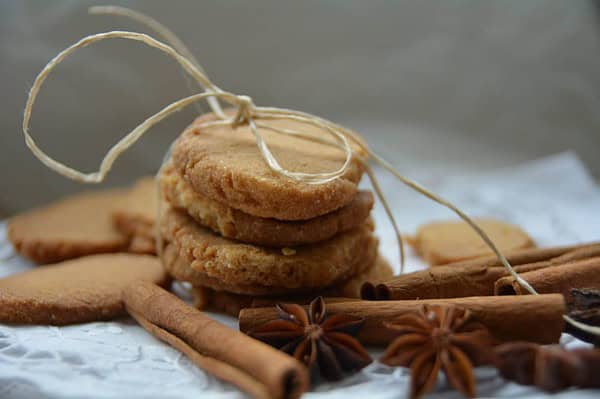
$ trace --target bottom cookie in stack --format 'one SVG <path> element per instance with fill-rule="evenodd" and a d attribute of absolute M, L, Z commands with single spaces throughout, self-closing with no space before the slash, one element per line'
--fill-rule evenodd
<path fill-rule="evenodd" d="M 189 282 L 192 286 L 250 297 L 296 296 L 300 294 L 311 295 L 324 292 L 332 287 L 359 285 L 354 279 L 385 261 L 376 262 L 378 255 L 378 241 L 373 232 L 373 225 L 370 219 L 360 225 L 321 242 L 290 248 L 277 249 L 244 243 L 223 237 L 200 225 L 185 213 L 169 208 L 161 218 L 161 230 L 165 243 L 162 253 L 163 264 L 169 273 L 178 280 Z M 381 269 L 390 269 L 386 264 Z"/>
<path fill-rule="evenodd" d="M 288 295 L 268 296 L 256 296 L 235 294 L 227 291 L 215 290 L 210 288 L 193 286 L 191 290 L 195 306 L 200 309 L 214 311 L 231 315 L 237 317 L 241 308 L 271 306 L 277 303 L 293 302 L 299 304 L 307 304 L 317 296 L 332 297 L 327 300 L 336 301 L 360 299 L 360 289 L 365 281 L 378 283 L 393 277 L 393 271 L 390 265 L 382 256 L 378 256 L 372 266 L 355 276 L 336 285 L 319 290 Z"/>

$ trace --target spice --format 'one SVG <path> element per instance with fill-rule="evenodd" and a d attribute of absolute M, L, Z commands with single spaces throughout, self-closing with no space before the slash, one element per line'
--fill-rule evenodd
<path fill-rule="evenodd" d="M 186 355 L 196 365 L 209 373 L 234 385 L 256 398 L 299 398 L 308 388 L 309 376 L 305 367 L 295 359 L 216 321 L 182 301 L 170 293 L 153 284 L 138 281 L 123 291 L 123 298 L 127 311 L 148 331 L 160 339 L 168 343 Z"/>
<path fill-rule="evenodd" d="M 600 327 L 600 290 L 594 289 L 572 289 L 568 315 L 573 319 L 589 326 Z M 593 344 L 597 347 L 600 347 L 600 336 L 583 330 L 568 322 L 565 327 L 565 332 L 579 339 Z"/>
<path fill-rule="evenodd" d="M 307 312 L 302 306 L 295 304 L 277 304 L 279 319 L 268 322 L 248 334 L 292 355 L 305 364 L 312 370 L 318 368 L 322 376 L 330 380 L 338 380 L 343 378 L 344 373 L 358 371 L 373 361 L 359 342 L 354 337 L 360 329 L 363 323 L 362 319 L 342 314 L 337 314 L 328 318 L 325 302 L 321 296 L 311 302 Z"/>
<path fill-rule="evenodd" d="M 388 347 L 380 360 L 382 363 L 392 366 L 411 367 L 411 398 L 419 398 L 433 388 L 440 370 L 444 371 L 450 384 L 466 396 L 475 397 L 476 384 L 473 370 L 474 366 L 492 363 L 492 348 L 495 341 L 486 328 L 474 320 L 470 311 L 450 305 L 424 305 L 415 313 L 403 316 L 393 321 L 384 323 L 386 327 L 393 330 L 399 335 Z"/>
<path fill-rule="evenodd" d="M 600 327 L 600 308 L 594 308 L 592 309 L 580 310 L 569 312 L 569 316 L 576 321 L 588 325 L 586 326 Z M 567 323 L 565 326 L 565 332 L 581 340 L 592 344 L 596 347 L 600 347 L 600 336 L 596 334 L 585 331 L 576 326 L 571 323 Z"/>
<path fill-rule="evenodd" d="M 600 289 L 584 288 L 579 289 L 575 288 L 570 291 L 571 298 L 570 302 L 573 309 L 571 310 L 580 310 L 596 308 L 600 308 Z"/>
<path fill-rule="evenodd" d="M 600 286 L 600 256 L 597 256 L 576 261 L 572 261 L 558 265 L 532 271 L 521 274 L 521 277 L 526 281 L 539 293 L 562 293 L 568 302 L 571 298 L 570 293 L 571 288 L 581 288 L 591 286 Z M 499 279 L 495 284 L 495 291 L 496 295 L 515 295 L 529 294 L 515 279 L 513 276 L 507 276 Z"/>
<path fill-rule="evenodd" d="M 510 296 L 489 296 L 460 298 L 392 301 L 352 301 L 329 303 L 327 307 L 329 315 L 344 314 L 364 319 L 364 324 L 357 337 L 362 344 L 384 346 L 390 343 L 395 337 L 392 331 L 384 327 L 383 323 L 416 311 L 424 304 L 431 305 L 452 304 L 470 310 L 475 318 L 485 326 L 501 342 L 521 340 L 546 344 L 557 343 L 564 328 L 563 316 L 566 312 L 564 297 L 559 294 L 542 294 L 544 295 Z M 239 326 L 241 331 L 248 332 L 265 323 L 278 318 L 277 310 L 272 307 L 242 309 L 239 314 Z"/>
<path fill-rule="evenodd" d="M 600 388 L 600 349 L 578 349 L 570 351 L 557 346 L 545 347 L 536 344 L 525 342 L 514 342 L 501 345 L 496 348 L 496 366 L 504 378 L 526 385 L 533 385 L 548 392 L 556 392 L 572 386 L 584 388 Z"/>
<path fill-rule="evenodd" d="M 437 266 L 426 270 L 418 271 L 397 276 L 387 281 L 374 285 L 370 282 L 364 283 L 361 289 L 361 295 L 363 299 L 372 300 L 400 300 L 423 299 L 454 298 L 458 297 L 494 295 L 494 283 L 500 278 L 509 274 L 503 267 L 488 267 L 484 265 L 469 265 L 463 266 L 457 265 L 455 266 Z M 532 270 L 527 266 L 516 266 L 515 271 L 520 272 Z"/>
<path fill-rule="evenodd" d="M 454 263 L 435 267 L 424 270 L 397 276 L 376 286 L 371 282 L 364 283 L 361 292 L 362 298 L 370 300 L 393 300 L 439 298 L 448 298 L 474 296 L 494 295 L 494 283 L 500 278 L 508 275 L 507 270 L 499 264 L 495 257 L 484 257 L 479 259 Z M 574 261 L 600 256 L 600 244 L 592 243 L 571 247 L 552 247 L 521 250 L 506 255 L 517 273 L 524 273 L 544 268 L 570 263 Z"/>

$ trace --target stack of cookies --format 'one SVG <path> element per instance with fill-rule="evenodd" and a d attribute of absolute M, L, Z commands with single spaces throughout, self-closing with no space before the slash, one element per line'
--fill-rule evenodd
<path fill-rule="evenodd" d="M 371 192 L 358 190 L 357 186 L 363 172 L 363 166 L 354 159 L 343 177 L 324 184 L 308 184 L 284 177 L 272 171 L 263 160 L 257 148 L 255 139 L 248 127 L 213 126 L 204 128 L 200 125 L 215 118 L 210 113 L 198 119 L 179 137 L 174 146 L 170 163 L 162 172 L 160 182 L 166 203 L 160 221 L 163 242 L 162 260 L 167 271 L 176 279 L 191 283 L 197 306 L 236 314 L 239 309 L 261 299 L 311 297 L 320 294 L 358 298 L 360 284 L 366 280 L 375 281 L 392 276 L 392 269 L 378 254 L 378 240 L 373 233 L 373 223 L 369 216 L 374 200 Z M 323 133 L 291 121 L 269 121 L 267 128 L 261 128 L 269 147 L 285 169 L 311 173 L 335 170 L 343 163 L 344 154 L 337 149 L 273 132 L 269 128 L 300 130 L 310 134 Z"/>

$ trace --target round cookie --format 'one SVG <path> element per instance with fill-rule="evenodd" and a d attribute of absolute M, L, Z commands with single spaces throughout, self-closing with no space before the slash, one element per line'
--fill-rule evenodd
<path fill-rule="evenodd" d="M 162 234 L 167 243 L 162 255 L 165 268 L 176 278 L 190 283 L 242 294 L 274 295 L 282 292 L 305 291 L 332 285 L 360 272 L 373 263 L 377 252 L 378 240 L 372 233 L 372 223 L 366 223 L 322 243 L 301 246 L 293 249 L 275 249 L 250 245 L 220 237 L 209 230 L 200 226 L 184 213 L 170 209 L 163 215 L 161 225 Z"/>
<path fill-rule="evenodd" d="M 81 193 L 46 206 L 13 217 L 8 224 L 8 237 L 18 253 L 37 263 L 52 263 L 64 260 L 92 254 L 123 251 L 127 249 L 129 239 L 114 228 L 111 219 L 112 212 L 124 198 L 126 191 L 118 189 L 109 190 Z"/>
<path fill-rule="evenodd" d="M 122 290 L 135 281 L 148 281 L 164 286 L 169 280 L 158 258 L 146 255 L 124 254 L 102 254 L 84 257 L 38 268 L 0 279 L 0 323 L 37 324 L 61 325 L 111 319 L 126 314 L 121 298 Z"/>
<path fill-rule="evenodd" d="M 176 168 L 190 184 L 195 191 L 211 199 L 254 216 L 284 220 L 305 220 L 329 213 L 346 205 L 354 198 L 364 167 L 354 158 L 344 176 L 324 184 L 312 184 L 304 183 L 282 176 L 271 170 L 261 156 L 256 144 L 256 140 L 248 126 L 242 125 L 234 129 L 229 126 L 198 127 L 203 123 L 215 119 L 214 114 L 206 114 L 196 120 L 176 141 L 172 153 L 172 159 Z M 260 131 L 283 168 L 297 172 L 313 173 L 337 170 L 343 163 L 345 155 L 341 150 L 314 142 L 276 133 L 264 128 Z M 323 137 L 324 133 L 315 127 L 297 122 L 277 120 L 261 121 L 261 124 L 283 129 L 292 129 Z"/>
<path fill-rule="evenodd" d="M 431 223 L 420 227 L 411 243 L 417 252 L 421 256 L 431 265 L 441 265 L 453 262 L 460 261 L 493 254 L 484 242 L 469 225 L 461 221 L 448 221 Z M 517 226 L 492 219 L 475 219 L 476 223 L 485 231 L 501 251 L 508 251 L 529 248 L 535 246 L 529 235 Z"/>
<path fill-rule="evenodd" d="M 285 247 L 320 242 L 365 223 L 373 206 L 373 195 L 367 191 L 359 191 L 349 204 L 333 212 L 304 221 L 282 221 L 277 219 L 256 217 L 235 209 L 216 201 L 210 199 L 194 191 L 191 187 L 174 168 L 166 168 L 160 179 L 162 190 L 170 205 L 178 209 L 186 211 L 195 221 L 211 229 L 222 236 L 244 242 L 260 245 L 278 247 Z"/>
<path fill-rule="evenodd" d="M 157 189 L 154 177 L 149 176 L 140 179 L 136 182 L 126 195 L 125 199 L 115 209 L 112 214 L 112 218 L 114 225 L 118 230 L 129 238 L 130 242 L 128 252 L 138 253 L 155 254 L 155 224 L 157 209 Z"/>
<path fill-rule="evenodd" d="M 373 265 L 358 275 L 353 277 L 346 281 L 334 286 L 318 291 L 297 295 L 283 295 L 279 297 L 264 297 L 234 294 L 226 291 L 218 291 L 204 287 L 192 287 L 192 295 L 194 299 L 194 305 L 202 310 L 206 309 L 224 313 L 237 317 L 240 310 L 247 307 L 256 307 L 271 306 L 277 303 L 284 302 L 303 304 L 307 304 L 318 295 L 329 297 L 352 298 L 360 298 L 360 288 L 364 282 L 369 281 L 380 282 L 393 277 L 393 270 L 387 261 L 379 255 Z"/>

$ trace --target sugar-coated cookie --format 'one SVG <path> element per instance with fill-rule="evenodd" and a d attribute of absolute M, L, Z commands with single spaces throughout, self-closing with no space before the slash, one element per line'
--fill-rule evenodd
<path fill-rule="evenodd" d="M 481 256 L 493 254 L 481 238 L 473 230 L 467 223 L 459 221 L 446 221 L 427 224 L 420 227 L 412 241 L 415 250 L 431 265 L 441 265 L 452 262 L 470 259 Z M 490 219 L 475 219 L 476 223 L 486 232 L 501 251 L 510 251 L 536 246 L 529 235 L 516 225 Z"/>
<path fill-rule="evenodd" d="M 324 184 L 310 184 L 297 181 L 272 171 L 261 156 L 256 144 L 256 140 L 246 124 L 234 129 L 229 126 L 198 127 L 203 123 L 215 119 L 214 114 L 206 114 L 197 119 L 177 140 L 173 148 L 172 159 L 176 168 L 195 191 L 211 199 L 254 216 L 287 220 L 305 220 L 329 213 L 346 205 L 355 197 L 357 186 L 363 172 L 363 166 L 354 158 L 344 176 Z M 297 172 L 313 173 L 337 170 L 344 162 L 344 153 L 339 149 L 313 142 L 275 133 L 263 127 L 261 132 L 283 168 Z M 298 130 L 305 133 L 325 137 L 316 127 L 291 121 L 273 120 L 260 123 L 271 127 Z"/>
<path fill-rule="evenodd" d="M 190 282 L 194 285 L 203 285 L 242 294 L 259 294 L 285 292 L 296 290 L 309 290 L 328 286 L 344 280 L 364 270 L 373 263 L 377 253 L 378 240 L 372 233 L 372 223 L 366 223 L 324 242 L 291 248 L 276 249 L 245 244 L 221 237 L 209 230 L 200 226 L 182 212 L 171 209 L 163 214 L 161 230 L 163 237 L 167 244 L 163 252 L 163 265 L 177 279 Z"/>
<path fill-rule="evenodd" d="M 373 206 L 373 195 L 367 191 L 359 191 L 349 204 L 333 212 L 304 221 L 283 221 L 271 218 L 262 218 L 237 210 L 194 191 L 189 183 L 173 168 L 166 168 L 160 179 L 163 192 L 170 205 L 178 209 L 186 211 L 195 221 L 211 229 L 222 236 L 244 242 L 265 246 L 282 247 L 313 243 L 323 241 L 343 232 L 365 223 Z"/>
<path fill-rule="evenodd" d="M 8 222 L 8 237 L 18 253 L 37 263 L 52 263 L 64 260 L 92 254 L 122 251 L 126 249 L 129 241 L 127 237 L 114 228 L 111 218 L 112 211 L 118 206 L 125 196 L 126 191 L 118 189 L 81 193 L 64 199 L 44 207 L 25 212 L 14 217 Z"/>
<path fill-rule="evenodd" d="M 164 285 L 170 280 L 157 257 L 123 253 L 94 255 L 36 268 L 28 271 L 0 279 L 0 323 L 61 325 L 111 319 L 126 314 L 121 299 L 121 291 L 133 282 L 142 280 Z"/>

